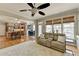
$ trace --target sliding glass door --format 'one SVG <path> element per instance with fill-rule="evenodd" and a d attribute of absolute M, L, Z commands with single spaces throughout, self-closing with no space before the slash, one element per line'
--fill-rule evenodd
<path fill-rule="evenodd" d="M 55 24 L 53 25 L 54 31 L 55 34 L 58 30 L 58 33 L 61 33 L 61 24 Z"/>
<path fill-rule="evenodd" d="M 63 24 L 63 28 L 60 27 L 62 27 L 61 24 L 55 24 L 53 25 L 54 31 L 54 33 L 59 32 L 57 33 L 62 33 L 63 32 L 66 36 L 66 41 L 73 42 L 74 40 L 74 22 L 71 22 L 67 23 L 61 23 Z M 62 32 L 62 30 L 63 30 L 63 31 Z"/>
<path fill-rule="evenodd" d="M 46 22 L 46 32 L 50 33 L 54 32 L 54 33 L 58 32 L 59 33 L 64 33 L 66 36 L 66 41 L 70 42 L 74 42 L 74 38 L 75 40 L 74 35 L 74 24 L 75 20 L 74 22 L 74 16 L 67 16 L 69 17 L 65 17 L 51 20 L 47 21 Z M 40 27 L 40 29 L 41 29 L 41 28 Z M 40 31 L 40 33 L 41 33 L 41 32 Z"/>
<path fill-rule="evenodd" d="M 66 41 L 73 42 L 74 36 L 74 22 L 70 22 L 72 23 L 63 23 L 63 32 L 66 36 Z"/>
<path fill-rule="evenodd" d="M 46 25 L 46 32 L 48 33 L 52 33 L 52 25 Z"/>

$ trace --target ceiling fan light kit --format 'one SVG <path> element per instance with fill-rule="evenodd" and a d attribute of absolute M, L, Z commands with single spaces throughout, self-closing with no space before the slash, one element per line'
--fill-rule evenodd
<path fill-rule="evenodd" d="M 35 7 L 35 2 L 34 4 L 30 3 L 26 3 L 31 7 L 31 9 L 27 9 L 19 10 L 20 12 L 31 11 L 32 15 L 31 13 L 31 16 L 34 16 L 37 11 L 38 11 L 39 14 L 44 16 L 46 14 L 43 12 L 39 10 L 49 7 L 47 6 L 50 6 L 50 3 L 46 3 L 41 5 L 37 7 Z"/>

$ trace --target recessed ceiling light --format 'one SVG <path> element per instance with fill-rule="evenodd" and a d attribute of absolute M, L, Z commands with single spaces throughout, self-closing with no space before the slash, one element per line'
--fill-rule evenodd
<path fill-rule="evenodd" d="M 17 21 L 19 19 L 16 18 L 15 20 Z"/>
<path fill-rule="evenodd" d="M 17 23 L 21 23 L 21 21 L 17 21 Z"/>

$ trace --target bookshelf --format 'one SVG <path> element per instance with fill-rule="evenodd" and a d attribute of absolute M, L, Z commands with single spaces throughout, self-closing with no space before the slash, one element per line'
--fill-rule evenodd
<path fill-rule="evenodd" d="M 22 39 L 20 38 L 26 35 L 26 23 L 6 23 L 6 38 L 11 39 Z"/>

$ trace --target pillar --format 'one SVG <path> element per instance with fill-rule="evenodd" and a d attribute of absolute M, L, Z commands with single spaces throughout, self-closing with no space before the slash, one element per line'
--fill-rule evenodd
<path fill-rule="evenodd" d="M 34 21 L 35 25 L 35 37 L 37 40 L 38 34 L 38 20 L 36 20 Z"/>

